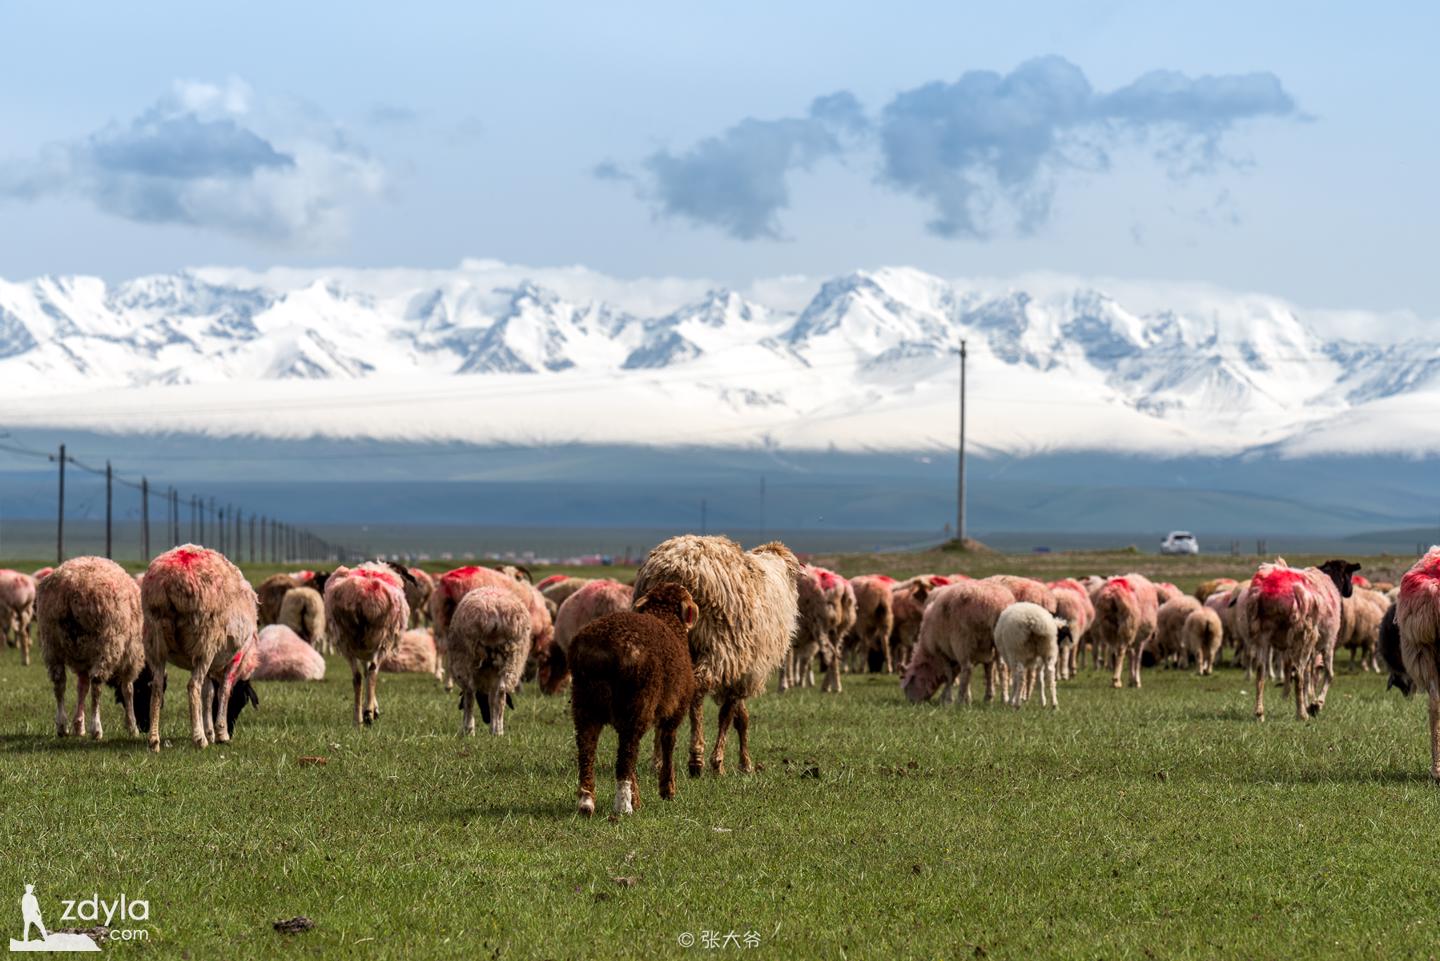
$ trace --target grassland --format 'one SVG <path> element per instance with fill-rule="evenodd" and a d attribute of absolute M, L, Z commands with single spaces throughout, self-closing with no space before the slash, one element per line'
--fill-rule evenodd
<path fill-rule="evenodd" d="M 647 777 L 642 811 L 622 822 L 574 817 L 573 741 L 564 698 L 519 697 L 503 739 L 458 740 L 456 703 L 425 677 L 383 677 L 381 724 L 358 732 L 348 725 L 349 682 L 337 661 L 322 684 L 261 686 L 262 707 L 244 714 L 233 745 L 193 751 L 173 700 L 164 730 L 174 747 L 155 757 L 125 735 L 112 707 L 106 742 L 56 740 L 43 668 L 21 668 L 10 650 L 0 654 L 0 899 L 0 928 L 18 935 L 21 886 L 33 882 L 53 928 L 61 898 L 126 896 L 150 901 L 149 941 L 108 945 L 108 953 L 141 957 L 638 958 L 745 954 L 785 958 L 1155 958 L 1432 957 L 1440 940 L 1440 890 L 1431 852 L 1440 794 L 1427 780 L 1423 706 L 1386 692 L 1378 676 L 1342 673 L 1323 718 L 1301 725 L 1277 708 L 1263 726 L 1250 720 L 1251 695 L 1241 672 L 1226 668 L 1210 679 L 1163 669 L 1147 672 L 1144 689 L 1116 692 L 1095 672 L 1060 687 L 1061 710 L 908 706 L 892 677 L 853 677 L 840 697 L 802 689 L 753 704 L 756 775 L 682 780 L 676 801 L 659 802 Z M 894 558 L 827 558 L 840 569 L 1084 572 L 1147 568 L 1183 586 L 1247 562 L 1100 556 Z M 306 934 L 277 935 L 271 922 L 302 914 L 317 922 Z M 736 933 L 740 946 L 705 949 L 703 932 Z"/>

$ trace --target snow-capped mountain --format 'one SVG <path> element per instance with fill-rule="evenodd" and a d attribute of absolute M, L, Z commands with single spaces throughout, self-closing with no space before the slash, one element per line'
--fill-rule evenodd
<path fill-rule="evenodd" d="M 581 271 L 528 270 L 489 262 L 468 262 L 454 271 L 243 272 L 206 269 L 109 284 L 91 277 L 44 277 L 21 283 L 0 282 L 0 427 L 71 426 L 117 431 L 184 430 L 296 437 L 310 434 L 525 444 L 573 442 L 861 449 L 924 449 L 954 446 L 959 343 L 968 346 L 970 436 L 980 448 L 1001 451 L 1096 449 L 1166 454 L 1267 449 L 1299 453 L 1440 450 L 1440 431 L 1427 414 L 1440 399 L 1440 341 L 1364 342 L 1330 336 L 1289 303 L 1257 295 L 1153 296 L 1134 307 L 1094 285 L 1049 283 L 1030 288 L 946 280 L 904 267 L 861 271 L 817 283 L 807 301 L 788 296 L 711 289 L 680 281 L 621 281 Z"/>

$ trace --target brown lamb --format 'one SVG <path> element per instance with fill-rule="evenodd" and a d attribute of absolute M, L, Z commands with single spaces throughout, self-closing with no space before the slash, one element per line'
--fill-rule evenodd
<path fill-rule="evenodd" d="M 669 582 L 657 584 L 636 600 L 632 611 L 609 614 L 591 622 L 574 637 L 568 656 L 572 672 L 572 713 L 575 725 L 579 772 L 578 811 L 588 817 L 595 809 L 594 761 L 600 732 L 609 723 L 618 733 L 614 814 L 631 814 L 640 802 L 636 771 L 641 739 L 653 725 L 660 759 L 659 796 L 671 800 L 676 791 L 673 757 L 677 732 L 696 697 L 696 684 L 687 636 L 699 617 L 699 608 L 685 587 Z"/>

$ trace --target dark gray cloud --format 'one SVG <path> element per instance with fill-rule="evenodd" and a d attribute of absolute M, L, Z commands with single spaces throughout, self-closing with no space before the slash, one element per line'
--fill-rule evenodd
<path fill-rule="evenodd" d="M 707 138 L 681 154 L 659 150 L 645 160 L 642 193 L 653 201 L 660 215 L 718 228 L 741 240 L 781 237 L 777 214 L 789 205 L 788 177 L 792 171 L 807 169 L 821 159 L 839 155 L 846 147 L 845 137 L 864 126 L 863 112 L 853 95 L 843 92 L 815 99 L 805 117 L 764 120 L 748 118 L 715 137 Z M 595 174 L 613 179 L 619 168 L 597 169 Z"/>
<path fill-rule="evenodd" d="M 1149 150 L 1176 178 L 1212 171 L 1226 161 L 1223 140 L 1242 121 L 1269 118 L 1301 119 L 1296 103 L 1273 73 L 1191 77 L 1172 71 L 1153 71 L 1114 91 L 1096 92 L 1080 67 L 1053 55 L 1028 61 L 1006 74 L 982 70 L 966 72 L 953 82 L 937 81 L 897 93 L 871 122 L 854 96 L 844 91 L 815 100 L 805 118 L 748 119 L 678 155 L 664 150 L 645 160 L 641 192 L 651 198 L 660 214 L 718 228 L 744 240 L 781 236 L 778 214 L 789 205 L 789 176 L 825 157 L 837 157 L 868 144 L 878 151 L 878 183 L 923 201 L 934 211 L 927 229 L 944 237 L 984 237 L 1005 226 L 1027 234 L 1048 222 L 1057 183 L 1066 172 L 1105 172 L 1116 149 L 1137 145 Z"/>
<path fill-rule="evenodd" d="M 262 131 L 264 118 L 251 107 L 248 88 L 234 80 L 227 87 L 185 82 L 128 123 L 113 123 L 80 139 L 47 145 L 35 159 L 0 161 L 0 199 L 34 200 L 49 195 L 69 194 L 84 197 L 106 212 L 138 222 L 187 224 L 276 241 L 312 242 L 340 230 L 345 206 L 354 196 L 378 193 L 383 175 L 378 165 L 336 127 L 307 119 L 307 129 L 284 131 L 283 145 Z"/>

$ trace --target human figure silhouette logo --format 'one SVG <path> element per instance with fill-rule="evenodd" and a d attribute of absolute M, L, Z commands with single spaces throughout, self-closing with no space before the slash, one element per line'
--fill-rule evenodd
<path fill-rule="evenodd" d="M 46 929 L 38 900 L 34 893 L 34 886 L 26 883 L 24 893 L 20 900 L 24 928 L 21 940 L 9 939 L 10 952 L 100 952 L 98 944 L 86 935 L 62 932 L 51 934 Z M 32 929 L 38 930 L 39 939 L 31 939 Z"/>

